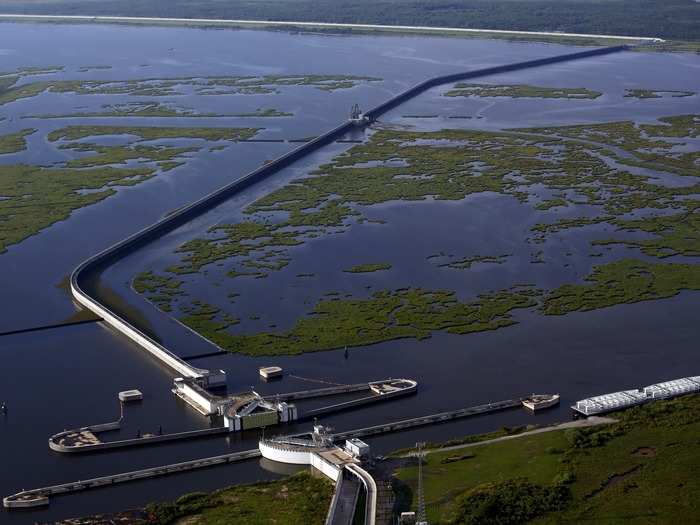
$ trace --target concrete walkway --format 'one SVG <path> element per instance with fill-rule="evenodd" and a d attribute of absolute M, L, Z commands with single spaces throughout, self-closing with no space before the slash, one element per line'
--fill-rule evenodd
<path fill-rule="evenodd" d="M 457 450 L 500 442 L 532 435 L 561 430 L 576 428 L 581 428 L 616 423 L 617 419 L 596 416 L 592 416 L 585 419 L 578 420 L 551 426 L 539 428 L 518 434 L 505 436 L 479 442 L 456 445 L 447 447 L 424 450 L 425 454 L 429 454 Z M 399 457 L 413 457 L 414 453 L 408 453 Z"/>

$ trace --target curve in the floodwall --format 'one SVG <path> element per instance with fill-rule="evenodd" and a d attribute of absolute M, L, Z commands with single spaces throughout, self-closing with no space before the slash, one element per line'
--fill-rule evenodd
<path fill-rule="evenodd" d="M 364 521 L 365 525 L 375 525 L 377 502 L 377 486 L 375 481 L 369 473 L 358 465 L 354 464 L 349 464 L 344 467 L 359 479 L 365 488 L 367 496 L 365 510 L 365 514 Z"/>
<path fill-rule="evenodd" d="M 182 376 L 199 380 L 206 386 L 215 386 L 225 384 L 225 373 L 221 371 L 212 373 L 208 370 L 194 367 L 139 330 L 88 293 L 84 287 L 88 275 L 148 243 L 223 202 L 238 192 L 275 173 L 337 139 L 351 130 L 358 128 L 358 123 L 346 122 L 333 129 L 256 169 L 244 176 L 113 245 L 83 262 L 71 273 L 71 291 L 76 301 L 102 318 L 115 329 L 128 337 Z M 391 109 L 433 87 L 452 82 L 586 58 L 614 53 L 629 49 L 625 44 L 499 66 L 435 77 L 420 83 L 366 112 L 367 120 L 359 125 L 364 127 Z"/>

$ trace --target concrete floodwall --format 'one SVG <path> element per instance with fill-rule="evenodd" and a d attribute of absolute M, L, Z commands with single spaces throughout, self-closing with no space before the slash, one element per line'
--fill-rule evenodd
<path fill-rule="evenodd" d="M 359 466 L 355 464 L 350 464 L 345 466 L 346 470 L 347 470 L 359 478 L 365 488 L 367 496 L 364 521 L 365 525 L 375 525 L 376 521 L 377 495 L 377 488 L 376 483 L 370 474 Z"/>
<path fill-rule="evenodd" d="M 526 69 L 591 57 L 615 53 L 628 49 L 627 45 L 620 45 L 589 50 L 563 55 L 492 67 L 476 70 L 434 77 L 420 83 L 366 112 L 365 116 L 374 121 L 383 114 L 397 106 L 431 88 L 444 84 L 502 73 Z"/>
<path fill-rule="evenodd" d="M 84 453 L 119 448 L 140 446 L 171 441 L 192 439 L 227 433 L 228 427 L 214 427 L 216 428 L 202 429 L 166 434 L 147 436 L 136 438 L 128 439 L 77 446 L 68 446 L 57 443 L 57 440 L 64 435 L 75 431 L 66 431 L 52 436 L 49 440 L 49 447 L 56 452 L 67 453 Z M 95 431 L 95 427 L 85 427 L 87 429 Z"/>
<path fill-rule="evenodd" d="M 207 370 L 195 368 L 131 325 L 86 291 L 88 287 L 88 278 L 120 258 L 167 233 L 218 205 L 233 195 L 332 142 L 356 127 L 353 123 L 345 122 L 309 142 L 304 144 L 212 193 L 183 208 L 90 258 L 77 267 L 71 276 L 71 290 L 76 301 L 104 319 L 109 324 L 145 349 L 154 356 L 184 377 L 200 378 L 205 385 L 209 385 Z M 621 45 L 590 50 L 540 59 L 435 77 L 422 82 L 366 112 L 367 122 L 361 125 L 366 125 L 391 109 L 433 87 L 443 84 L 501 73 L 613 53 L 625 50 L 627 46 Z M 226 384 L 222 371 L 216 374 L 216 384 Z"/>

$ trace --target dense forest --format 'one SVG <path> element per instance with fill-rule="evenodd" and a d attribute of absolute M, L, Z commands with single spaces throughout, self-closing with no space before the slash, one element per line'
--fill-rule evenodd
<path fill-rule="evenodd" d="M 3 0 L 0 9 L 6 13 L 112 15 L 198 18 L 230 18 L 414 25 L 421 25 L 538 31 L 554 31 L 660 37 L 665 39 L 700 40 L 700 2 L 693 0 L 345 0 Z"/>

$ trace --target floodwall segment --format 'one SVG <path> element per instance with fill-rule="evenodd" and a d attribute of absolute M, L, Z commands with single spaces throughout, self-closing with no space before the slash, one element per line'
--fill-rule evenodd
<path fill-rule="evenodd" d="M 365 525 L 375 525 L 376 521 L 377 493 L 377 488 L 376 483 L 370 474 L 359 466 L 355 464 L 349 464 L 345 466 L 345 468 L 360 479 L 366 490 L 367 496 L 364 521 Z"/>
<path fill-rule="evenodd" d="M 104 319 L 109 324 L 184 377 L 200 379 L 207 385 L 208 370 L 193 367 L 120 317 L 85 291 L 82 287 L 86 274 L 99 269 L 200 215 L 223 202 L 233 195 L 332 142 L 351 130 L 358 127 L 356 123 L 346 122 L 312 140 L 300 146 L 240 178 L 113 245 L 80 264 L 71 275 L 71 291 L 76 301 Z M 628 49 L 628 45 L 618 45 L 506 65 L 435 77 L 420 83 L 366 112 L 367 121 L 360 126 L 366 126 L 391 109 L 433 87 L 447 83 L 557 63 L 614 53 Z"/>

